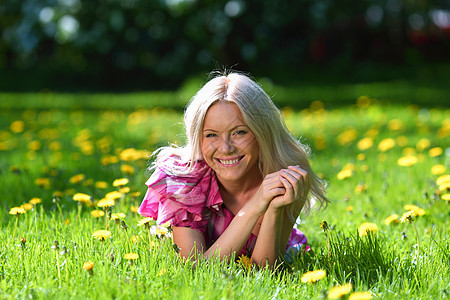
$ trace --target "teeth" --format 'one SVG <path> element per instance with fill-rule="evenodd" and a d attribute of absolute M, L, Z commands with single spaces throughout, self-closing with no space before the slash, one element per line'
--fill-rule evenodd
<path fill-rule="evenodd" d="M 231 160 L 220 160 L 221 163 L 226 165 L 230 165 L 235 163 L 239 161 L 239 159 L 235 159 Z"/>

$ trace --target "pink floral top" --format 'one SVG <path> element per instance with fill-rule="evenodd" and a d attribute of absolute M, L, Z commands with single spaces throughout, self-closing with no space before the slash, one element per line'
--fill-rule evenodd
<path fill-rule="evenodd" d="M 145 217 L 150 217 L 156 220 L 158 224 L 170 222 L 171 226 L 192 228 L 203 233 L 208 248 L 217 240 L 230 224 L 234 216 L 230 210 L 226 208 L 221 197 L 216 177 L 212 169 L 203 161 L 198 161 L 190 174 L 177 175 L 172 174 L 167 166 L 183 166 L 175 155 L 166 159 L 159 165 L 146 183 L 148 189 L 138 212 Z M 306 236 L 299 230 L 293 227 L 286 250 L 293 247 L 297 248 L 307 242 Z M 256 236 L 251 234 L 240 254 L 251 255 L 256 242 Z"/>

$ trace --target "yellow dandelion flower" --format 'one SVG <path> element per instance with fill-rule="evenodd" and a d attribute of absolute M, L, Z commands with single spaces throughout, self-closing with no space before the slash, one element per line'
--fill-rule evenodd
<path fill-rule="evenodd" d="M 339 134 L 337 138 L 339 144 L 342 145 L 346 145 L 350 143 L 356 139 L 358 133 L 357 132 L 355 129 L 351 128 Z"/>
<path fill-rule="evenodd" d="M 107 238 L 110 238 L 111 236 L 111 232 L 107 230 L 96 230 L 92 235 L 92 237 L 97 239 L 101 241 L 103 241 Z"/>
<path fill-rule="evenodd" d="M 362 161 L 366 159 L 366 155 L 362 153 L 359 153 L 357 156 L 357 160 Z"/>
<path fill-rule="evenodd" d="M 375 128 L 372 128 L 368 130 L 365 134 L 367 137 L 374 138 L 378 135 L 380 131 L 379 130 Z"/>
<path fill-rule="evenodd" d="M 97 204 L 98 207 L 110 207 L 115 205 L 115 200 L 111 199 L 103 198 L 105 199 L 101 199 Z"/>
<path fill-rule="evenodd" d="M 126 194 L 130 192 L 130 187 L 122 187 L 124 188 L 120 188 L 119 191 L 121 193 Z"/>
<path fill-rule="evenodd" d="M 383 139 L 378 145 L 378 150 L 382 152 L 385 152 L 391 149 L 395 146 L 396 143 L 394 139 L 390 138 L 385 138 L 387 139 Z"/>
<path fill-rule="evenodd" d="M 167 227 L 159 225 L 154 225 L 150 227 L 150 234 L 158 237 L 169 236 L 170 236 L 170 231 Z"/>
<path fill-rule="evenodd" d="M 60 191 L 55 191 L 54 190 L 53 195 L 60 198 L 64 196 L 64 193 Z"/>
<path fill-rule="evenodd" d="M 73 195 L 73 200 L 75 201 L 82 202 L 87 203 L 85 202 L 90 202 L 91 200 L 91 196 L 88 195 L 83 193 L 77 193 Z"/>
<path fill-rule="evenodd" d="M 104 211 L 100 210 L 94 210 L 89 213 L 95 218 L 98 218 L 103 216 L 105 215 Z"/>
<path fill-rule="evenodd" d="M 402 154 L 405 156 L 413 155 L 412 156 L 416 155 L 416 150 L 414 148 L 410 147 L 406 147 L 402 149 Z"/>
<path fill-rule="evenodd" d="M 135 244 L 140 241 L 140 237 L 136 235 L 132 235 L 132 240 L 133 244 Z"/>
<path fill-rule="evenodd" d="M 367 96 L 359 96 L 356 103 L 359 108 L 365 108 L 369 107 L 371 103 L 371 99 Z"/>
<path fill-rule="evenodd" d="M 141 194 L 141 192 L 137 191 L 139 192 L 135 192 L 131 193 L 131 196 L 135 198 L 139 197 Z"/>
<path fill-rule="evenodd" d="M 322 270 L 313 270 L 315 271 L 310 271 L 303 274 L 301 278 L 301 281 L 304 283 L 313 283 L 318 281 L 326 276 L 326 271 Z"/>
<path fill-rule="evenodd" d="M 337 177 L 340 181 L 341 180 L 351 177 L 353 175 L 353 171 L 350 169 L 343 169 L 345 170 L 341 170 L 337 175 Z"/>
<path fill-rule="evenodd" d="M 367 189 L 366 185 L 362 183 L 359 183 L 355 188 L 355 193 L 359 194 L 363 192 Z"/>
<path fill-rule="evenodd" d="M 27 211 L 31 211 L 29 210 L 33 209 L 34 205 L 30 203 L 24 203 L 26 204 L 22 204 L 20 207 L 25 209 Z"/>
<path fill-rule="evenodd" d="M 349 296 L 348 300 L 368 300 L 372 299 L 372 294 L 369 292 L 354 292 Z"/>
<path fill-rule="evenodd" d="M 416 148 L 420 151 L 422 151 L 430 147 L 431 143 L 429 139 L 425 138 L 423 138 L 419 140 L 416 144 Z"/>
<path fill-rule="evenodd" d="M 163 268 L 158 272 L 157 276 L 162 276 L 167 272 L 165 268 Z"/>
<path fill-rule="evenodd" d="M 396 141 L 399 147 L 403 147 L 407 145 L 408 143 L 408 138 L 405 136 L 398 136 L 396 139 Z"/>
<path fill-rule="evenodd" d="M 122 197 L 123 195 L 124 197 L 124 194 L 120 192 L 117 191 L 113 191 L 108 193 L 105 195 L 105 198 L 116 200 Z"/>
<path fill-rule="evenodd" d="M 127 216 L 123 213 L 114 213 L 111 215 L 111 219 L 114 220 L 122 219 L 126 217 Z"/>
<path fill-rule="evenodd" d="M 363 150 L 361 151 L 366 150 L 372 147 L 373 145 L 373 139 L 368 137 L 366 137 L 358 141 L 357 145 L 358 149 Z"/>
<path fill-rule="evenodd" d="M 139 255 L 136 253 L 128 253 L 124 255 L 124 258 L 128 260 L 135 260 L 139 258 Z"/>
<path fill-rule="evenodd" d="M 409 211 L 413 211 L 416 217 L 417 216 L 421 216 L 425 215 L 425 210 L 422 209 L 417 206 L 409 204 L 408 204 L 404 206 L 404 210 L 405 209 Z"/>
<path fill-rule="evenodd" d="M 25 123 L 24 122 L 20 120 L 15 120 L 17 121 L 13 121 L 10 125 L 10 130 L 15 133 L 19 133 L 23 132 L 25 127 Z"/>
<path fill-rule="evenodd" d="M 72 176 L 69 180 L 69 181 L 71 184 L 75 184 L 79 183 L 85 179 L 85 175 L 83 174 L 79 174 Z"/>
<path fill-rule="evenodd" d="M 441 199 L 448 201 L 450 201 L 450 193 L 445 193 L 447 194 L 443 194 L 441 197 Z"/>
<path fill-rule="evenodd" d="M 95 183 L 95 187 L 99 189 L 106 189 L 108 187 L 108 183 L 104 181 L 98 181 Z"/>
<path fill-rule="evenodd" d="M 368 231 L 369 232 L 376 233 L 378 230 L 378 228 L 376 224 L 375 223 L 365 222 L 361 224 L 358 229 L 359 235 L 360 237 L 367 236 Z"/>
<path fill-rule="evenodd" d="M 450 175 L 443 175 L 439 176 L 436 180 L 436 183 L 438 186 L 448 182 L 450 182 Z"/>
<path fill-rule="evenodd" d="M 32 198 L 29 202 L 30 204 L 35 205 L 40 203 L 43 201 L 39 198 Z"/>
<path fill-rule="evenodd" d="M 397 162 L 399 166 L 409 167 L 410 166 L 415 165 L 413 164 L 417 163 L 417 157 L 412 155 L 406 155 L 408 156 L 401 157 Z"/>
<path fill-rule="evenodd" d="M 354 207 L 352 206 L 348 206 L 346 209 L 347 212 L 352 212 Z"/>
<path fill-rule="evenodd" d="M 403 129 L 403 122 L 401 120 L 397 119 L 393 119 L 388 122 L 388 129 L 392 131 L 397 131 Z"/>
<path fill-rule="evenodd" d="M 119 178 L 121 179 L 117 179 L 113 181 L 113 186 L 116 187 L 125 185 L 129 183 L 129 180 L 126 178 Z"/>
<path fill-rule="evenodd" d="M 14 215 L 17 216 L 21 214 L 25 214 L 26 212 L 26 210 L 24 208 L 20 207 L 14 207 L 10 209 L 9 213 L 10 215 Z"/>
<path fill-rule="evenodd" d="M 83 183 L 84 186 L 92 186 L 94 182 L 93 179 L 86 179 Z"/>
<path fill-rule="evenodd" d="M 415 219 L 412 219 L 416 216 L 415 215 L 414 211 L 410 210 L 412 211 L 408 211 L 404 213 L 403 214 L 400 220 L 403 224 L 404 223 L 407 221 L 411 222 Z"/>
<path fill-rule="evenodd" d="M 443 149 L 440 147 L 435 147 L 429 150 L 429 156 L 431 157 L 435 157 L 439 156 L 443 153 Z"/>
<path fill-rule="evenodd" d="M 43 187 L 48 188 L 50 185 L 50 179 L 48 178 L 38 178 L 35 180 L 35 184 L 41 187 Z"/>
<path fill-rule="evenodd" d="M 328 298 L 331 299 L 336 299 L 341 298 L 341 297 L 350 293 L 352 289 L 352 285 L 351 283 L 347 283 L 345 284 L 340 286 L 336 286 L 331 289 L 328 293 Z"/>
<path fill-rule="evenodd" d="M 440 164 L 439 164 L 432 166 L 431 171 L 431 173 L 434 175 L 440 175 L 444 173 L 446 169 L 444 165 Z"/>
<path fill-rule="evenodd" d="M 395 223 L 399 223 L 399 218 L 398 214 L 394 214 L 388 217 L 384 220 L 385 225 L 389 225 L 393 222 Z"/>
<path fill-rule="evenodd" d="M 92 270 L 94 266 L 94 262 L 90 261 L 86 262 L 83 265 L 83 269 L 88 271 Z"/>
<path fill-rule="evenodd" d="M 126 164 L 124 164 L 120 166 L 120 170 L 124 173 L 129 174 L 134 174 L 135 170 L 133 166 Z"/>
<path fill-rule="evenodd" d="M 145 217 L 147 218 L 144 218 L 138 221 L 137 227 L 138 226 L 148 226 L 155 221 L 150 217 Z"/>
<path fill-rule="evenodd" d="M 242 267 L 248 271 L 251 269 L 253 264 L 252 259 L 245 255 L 241 255 L 238 260 L 238 262 Z"/>
<path fill-rule="evenodd" d="M 442 191 L 449 190 L 450 188 L 450 182 L 445 182 L 440 185 L 439 186 L 439 190 Z"/>
<path fill-rule="evenodd" d="M 101 162 L 102 165 L 107 165 L 111 164 L 118 163 L 119 160 L 117 156 L 111 156 L 110 155 L 102 157 Z"/>
<path fill-rule="evenodd" d="M 131 212 L 136 213 L 138 210 L 139 209 L 138 206 L 131 206 L 130 209 Z"/>

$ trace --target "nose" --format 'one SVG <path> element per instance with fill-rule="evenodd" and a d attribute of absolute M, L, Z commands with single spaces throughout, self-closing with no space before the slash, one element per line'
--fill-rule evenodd
<path fill-rule="evenodd" d="M 235 149 L 233 143 L 229 137 L 225 137 L 221 139 L 220 146 L 220 151 L 224 153 L 230 153 L 234 151 Z"/>

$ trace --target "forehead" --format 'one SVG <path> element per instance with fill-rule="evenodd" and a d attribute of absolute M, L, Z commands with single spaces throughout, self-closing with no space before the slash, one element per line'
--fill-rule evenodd
<path fill-rule="evenodd" d="M 210 106 L 206 114 L 204 122 L 204 129 L 222 128 L 238 126 L 239 125 L 246 125 L 242 114 L 238 106 L 232 102 L 226 101 L 224 102 L 217 102 Z"/>

